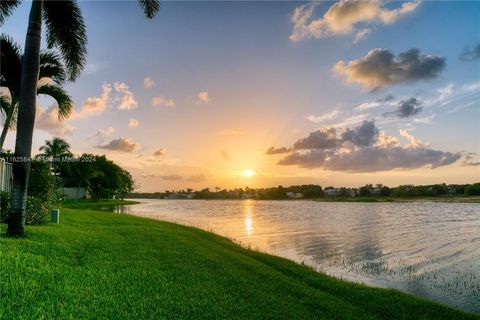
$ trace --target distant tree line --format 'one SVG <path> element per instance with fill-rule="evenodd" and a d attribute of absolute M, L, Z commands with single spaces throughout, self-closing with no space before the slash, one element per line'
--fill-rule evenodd
<path fill-rule="evenodd" d="M 265 200 L 276 200 L 296 198 L 310 199 L 332 197 L 431 197 L 454 196 L 480 196 L 480 183 L 466 184 L 447 184 L 422 185 L 417 186 L 413 185 L 401 185 L 397 187 L 390 187 L 379 184 L 376 185 L 368 184 L 359 188 L 334 187 L 330 186 L 323 188 L 319 185 L 310 184 L 306 185 L 297 185 L 286 187 L 281 186 L 266 188 L 238 188 L 227 190 L 216 187 L 214 191 L 207 188 L 197 191 L 190 189 L 175 190 L 170 191 L 150 193 L 129 193 L 126 197 L 133 198 L 153 198 L 162 199 L 166 198 L 177 199 L 246 199 L 251 198 Z"/>

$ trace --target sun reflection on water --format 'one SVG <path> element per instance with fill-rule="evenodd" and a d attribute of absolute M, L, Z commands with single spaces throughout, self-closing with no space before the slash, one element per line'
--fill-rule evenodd
<path fill-rule="evenodd" d="M 252 235 L 254 230 L 253 221 L 253 210 L 252 201 L 248 200 L 244 202 L 244 210 L 245 214 L 244 225 L 246 235 L 250 236 Z"/>

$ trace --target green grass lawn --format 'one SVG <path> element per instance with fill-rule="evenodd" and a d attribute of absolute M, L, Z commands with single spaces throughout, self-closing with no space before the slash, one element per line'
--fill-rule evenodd
<path fill-rule="evenodd" d="M 0 319 L 302 319 L 479 319 L 475 316 L 393 290 L 377 289 L 338 280 L 315 272 L 308 268 L 284 259 L 245 249 L 222 237 L 193 228 L 130 216 L 76 209 L 62 209 L 60 224 L 27 228 L 28 237 L 24 239 L 5 239 L 5 225 L 2 225 L 0 268 L 1 275 L 0 288 L 1 300 Z"/>
<path fill-rule="evenodd" d="M 85 200 L 67 200 L 62 203 L 59 207 L 63 207 L 73 209 L 101 210 L 107 210 L 116 206 L 123 205 L 129 205 L 141 203 L 137 201 L 127 200 L 118 200 L 120 199 L 112 200 L 101 200 L 97 201 Z"/>

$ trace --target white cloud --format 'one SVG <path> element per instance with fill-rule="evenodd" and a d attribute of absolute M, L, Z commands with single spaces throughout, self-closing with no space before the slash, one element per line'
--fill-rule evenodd
<path fill-rule="evenodd" d="M 128 85 L 122 82 L 115 82 L 113 86 L 107 82 L 102 85 L 102 91 L 100 96 L 93 96 L 86 99 L 79 111 L 74 111 L 71 116 L 72 119 L 83 119 L 103 114 L 109 107 L 113 103 L 118 105 L 118 109 L 123 110 L 130 110 L 136 108 L 138 105 L 133 93 L 128 89 Z"/>
<path fill-rule="evenodd" d="M 102 87 L 102 92 L 100 96 L 88 97 L 84 102 L 80 110 L 72 114 L 72 118 L 87 118 L 93 116 L 99 115 L 105 112 L 107 108 L 109 99 L 112 91 L 112 87 L 109 83 L 104 83 Z"/>
<path fill-rule="evenodd" d="M 326 121 L 335 119 L 338 116 L 339 112 L 338 110 L 334 110 L 332 111 L 319 116 L 311 115 L 307 116 L 306 119 L 314 123 L 322 123 Z"/>
<path fill-rule="evenodd" d="M 290 40 L 295 42 L 308 38 L 321 38 L 338 35 L 346 35 L 356 33 L 356 41 L 360 41 L 369 34 L 372 28 L 364 28 L 368 25 L 373 25 L 382 24 L 387 25 L 396 22 L 401 17 L 414 11 L 420 3 L 419 1 L 405 2 L 399 7 L 392 9 L 384 8 L 384 1 L 354 1 L 342 0 L 330 6 L 330 7 L 321 18 L 312 18 L 314 10 L 318 4 L 314 3 L 298 6 L 294 11 L 291 17 L 291 21 L 293 25 L 293 31 L 290 36 Z M 363 29 L 357 30 L 358 25 L 364 26 Z"/>
<path fill-rule="evenodd" d="M 209 93 L 206 91 L 202 91 L 197 94 L 197 102 L 200 103 L 210 103 L 211 101 L 210 96 L 209 98 Z"/>
<path fill-rule="evenodd" d="M 378 137 L 377 141 L 375 145 L 376 147 L 391 148 L 399 146 L 399 141 L 397 137 L 387 135 L 384 131 L 380 131 Z"/>
<path fill-rule="evenodd" d="M 128 124 L 129 127 L 134 128 L 138 127 L 139 125 L 139 121 L 133 118 L 130 118 Z"/>
<path fill-rule="evenodd" d="M 85 67 L 83 71 L 83 74 L 88 75 L 94 74 L 98 71 L 100 67 L 100 63 L 96 62 L 97 63 L 88 63 Z"/>
<path fill-rule="evenodd" d="M 128 88 L 127 84 L 126 84 L 122 82 L 116 82 L 115 84 L 114 82 L 114 87 L 118 95 L 116 98 L 116 102 L 119 103 L 118 108 L 118 109 L 123 110 L 129 110 L 137 108 L 138 104 L 136 100 L 135 99 L 133 92 L 131 92 Z"/>
<path fill-rule="evenodd" d="M 156 96 L 158 97 L 153 97 L 151 102 L 153 106 L 159 106 L 174 107 L 175 105 L 175 103 L 173 99 L 168 99 L 162 96 Z"/>
<path fill-rule="evenodd" d="M 145 77 L 147 78 L 144 78 L 143 83 L 144 87 L 148 89 L 151 88 L 155 86 L 155 82 L 149 77 Z"/>
<path fill-rule="evenodd" d="M 406 145 L 406 148 L 423 148 L 428 146 L 430 144 L 426 143 L 427 144 L 422 143 L 422 141 L 414 136 L 408 131 L 404 129 L 400 129 L 400 135 L 407 139 L 409 143 L 409 144 Z"/>
<path fill-rule="evenodd" d="M 356 110 L 362 111 L 378 107 L 382 105 L 380 102 L 376 101 L 371 101 L 373 102 L 366 102 L 359 105 L 354 108 Z"/>
<path fill-rule="evenodd" d="M 355 36 L 354 43 L 357 43 L 361 41 L 365 40 L 372 31 L 372 30 L 368 28 L 365 28 L 358 31 Z"/>
<path fill-rule="evenodd" d="M 99 144 L 101 144 L 105 143 L 106 139 L 115 132 L 115 129 L 113 127 L 109 127 L 106 129 L 98 129 L 96 133 L 89 136 L 88 137 L 89 140 L 95 138 L 97 139 Z"/>
<path fill-rule="evenodd" d="M 339 128 L 354 125 L 360 123 L 365 120 L 369 117 L 369 114 L 360 114 L 356 115 L 348 117 L 341 121 L 337 123 L 332 124 L 331 126 L 334 127 Z"/>
<path fill-rule="evenodd" d="M 67 120 L 60 121 L 58 118 L 58 107 L 56 104 L 51 106 L 45 110 L 40 107 L 37 107 L 37 111 L 35 122 L 35 127 L 38 129 L 43 130 L 55 136 L 61 136 L 71 135 L 76 128 L 69 124 Z"/>
<path fill-rule="evenodd" d="M 134 143 L 132 139 L 128 138 L 121 138 L 113 140 L 112 139 L 109 143 L 102 145 L 98 145 L 97 148 L 114 151 L 127 152 L 132 152 L 136 149 L 138 145 Z"/>

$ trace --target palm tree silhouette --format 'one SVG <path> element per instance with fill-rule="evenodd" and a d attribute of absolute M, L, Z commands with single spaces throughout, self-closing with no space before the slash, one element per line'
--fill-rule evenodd
<path fill-rule="evenodd" d="M 1 57 L 0 66 L 0 86 L 8 88 L 8 93 L 0 92 L 0 111 L 5 114 L 5 120 L 0 139 L 0 149 L 2 149 L 9 129 L 15 128 L 16 122 L 16 114 L 18 109 L 21 68 L 21 60 L 22 60 L 20 47 L 9 37 L 5 35 L 0 35 L 0 42 Z M 37 87 L 37 94 L 42 94 L 50 96 L 57 101 L 58 109 L 58 119 L 62 120 L 68 117 L 73 109 L 73 102 L 71 98 L 62 86 L 65 81 L 65 70 L 60 57 L 55 53 L 51 51 L 42 51 L 40 55 L 39 79 Z"/>
<path fill-rule="evenodd" d="M 67 78 L 73 82 L 84 68 L 86 57 L 86 46 L 87 40 L 86 29 L 80 8 L 75 0 L 63 1 L 56 1 L 32 0 L 25 45 L 25 49 L 22 61 L 20 89 L 16 136 L 15 151 L 14 155 L 20 160 L 28 160 L 14 162 L 13 170 L 14 176 L 12 202 L 11 210 L 9 216 L 7 234 L 11 236 L 23 236 L 24 232 L 27 189 L 30 166 L 30 160 L 36 108 L 37 81 L 39 77 L 40 61 L 40 53 L 42 20 L 45 20 L 46 30 L 46 40 L 49 48 L 56 47 L 60 52 L 68 72 Z M 20 0 L 2 0 L 0 4 L 0 26 L 20 3 Z M 147 18 L 153 18 L 161 6 L 157 0 L 138 0 Z"/>
<path fill-rule="evenodd" d="M 44 145 L 39 148 L 39 151 L 43 151 L 43 153 L 40 153 L 39 156 L 47 157 L 58 158 L 72 157 L 73 155 L 70 150 L 70 145 L 64 139 L 57 137 L 55 137 L 51 140 L 49 140 L 45 141 L 45 145 Z"/>

